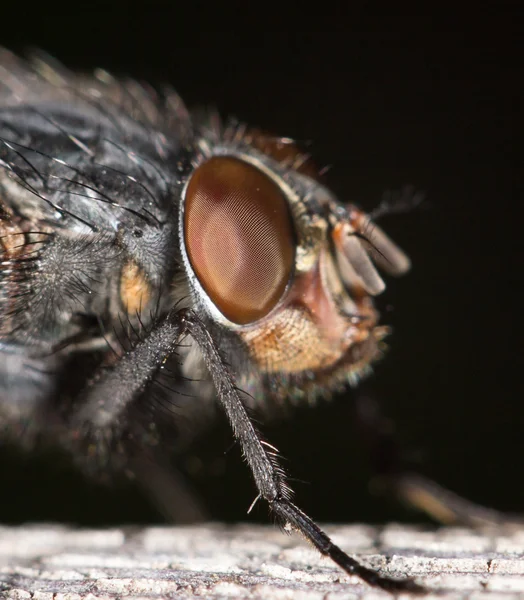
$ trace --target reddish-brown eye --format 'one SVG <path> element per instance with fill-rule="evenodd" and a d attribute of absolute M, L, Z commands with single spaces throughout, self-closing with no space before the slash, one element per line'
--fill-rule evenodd
<path fill-rule="evenodd" d="M 290 278 L 294 261 L 294 234 L 286 198 L 279 186 L 260 170 L 242 160 L 227 156 L 212 157 L 196 169 L 189 182 L 186 193 L 184 225 L 186 249 L 193 269 L 203 288 L 220 311 L 231 321 L 238 324 L 249 324 L 267 315 L 277 303 L 284 292 Z"/>

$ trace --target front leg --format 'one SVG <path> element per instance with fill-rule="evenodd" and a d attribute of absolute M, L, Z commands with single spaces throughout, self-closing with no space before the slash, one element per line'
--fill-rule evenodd
<path fill-rule="evenodd" d="M 183 316 L 188 331 L 200 347 L 216 388 L 218 398 L 231 424 L 235 436 L 240 442 L 244 456 L 252 472 L 260 497 L 267 501 L 270 507 L 283 523 L 285 527 L 289 527 L 299 532 L 323 554 L 331 559 L 350 575 L 356 575 L 371 585 L 390 591 L 400 591 L 423 592 L 422 588 L 411 580 L 396 580 L 381 576 L 377 572 L 367 568 L 341 550 L 318 525 L 290 500 L 292 493 L 286 481 L 284 472 L 277 459 L 271 445 L 264 443 L 250 420 L 232 376 L 221 356 L 213 339 L 200 319 L 191 311 L 186 311 Z"/>
<path fill-rule="evenodd" d="M 246 460 L 252 472 L 260 497 L 267 501 L 270 507 L 283 523 L 285 527 L 297 530 L 323 554 L 331 559 L 350 575 L 356 575 L 371 585 L 391 591 L 404 591 L 419 592 L 423 590 L 411 580 L 394 580 L 380 575 L 346 554 L 304 513 L 290 501 L 291 491 L 286 482 L 285 475 L 269 445 L 264 443 L 249 418 L 233 378 L 212 337 L 200 319 L 189 309 L 172 309 L 163 321 L 152 329 L 148 336 L 131 351 L 125 355 L 113 369 L 102 374 L 97 382 L 87 391 L 80 409 L 74 418 L 77 431 L 87 430 L 102 435 L 112 429 L 123 413 L 144 390 L 167 359 L 176 349 L 180 339 L 189 334 L 199 346 L 215 386 L 218 399 L 230 422 L 235 436 L 240 443 Z"/>

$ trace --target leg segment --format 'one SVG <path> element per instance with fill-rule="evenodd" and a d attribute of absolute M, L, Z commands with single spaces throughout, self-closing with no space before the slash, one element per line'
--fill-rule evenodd
<path fill-rule="evenodd" d="M 240 443 L 246 460 L 252 472 L 260 496 L 267 501 L 271 509 L 282 521 L 300 533 L 324 555 L 330 558 L 347 573 L 356 575 L 369 584 L 391 591 L 422 591 L 422 588 L 410 580 L 395 580 L 381 576 L 376 572 L 365 567 L 342 551 L 309 517 L 290 501 L 290 490 L 286 483 L 283 471 L 278 464 L 275 456 L 270 454 L 248 416 L 232 376 L 220 355 L 213 339 L 203 324 L 192 312 L 188 311 L 183 317 L 187 325 L 187 330 L 200 347 L 216 388 L 218 398 L 231 424 L 235 436 Z"/>
<path fill-rule="evenodd" d="M 355 399 L 357 429 L 369 449 L 376 475 L 376 481 L 385 494 L 392 492 L 401 501 L 423 512 L 440 523 L 447 524 L 459 524 L 471 527 L 477 527 L 522 525 L 524 520 L 523 516 L 506 514 L 474 503 L 452 492 L 433 481 L 415 473 L 403 458 L 403 454 L 398 442 L 394 435 L 394 429 L 391 423 L 381 412 L 379 405 L 372 397 L 361 393 Z"/>
<path fill-rule="evenodd" d="M 204 522 L 210 520 L 209 514 L 200 497 L 185 479 L 184 475 L 177 469 L 169 464 L 161 464 L 152 457 L 137 456 L 130 460 L 129 469 L 152 503 L 168 522 L 179 524 L 192 524 Z"/>
<path fill-rule="evenodd" d="M 299 532 L 323 554 L 331 559 L 348 574 L 356 575 L 371 585 L 391 591 L 422 592 L 422 588 L 410 580 L 394 580 L 380 575 L 346 554 L 304 513 L 290 501 L 291 491 L 286 483 L 284 474 L 269 446 L 264 443 L 256 430 L 247 413 L 233 378 L 210 333 L 193 311 L 172 309 L 163 321 L 150 332 L 149 336 L 137 344 L 133 350 L 125 355 L 113 369 L 102 374 L 97 382 L 87 392 L 80 409 L 74 419 L 77 429 L 86 428 L 96 433 L 102 433 L 114 427 L 121 414 L 145 388 L 165 361 L 176 349 L 180 339 L 189 334 L 199 346 L 217 392 L 218 399 L 226 414 L 252 473 L 261 498 L 265 499 L 275 514 L 285 525 Z"/>

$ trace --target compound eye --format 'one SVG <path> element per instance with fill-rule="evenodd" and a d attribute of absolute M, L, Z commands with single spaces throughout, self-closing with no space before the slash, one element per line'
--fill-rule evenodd
<path fill-rule="evenodd" d="M 280 300 L 290 279 L 294 261 L 294 232 L 286 198 L 277 184 L 255 167 L 239 159 L 228 156 L 212 157 L 196 169 L 189 182 L 186 193 L 184 222 L 185 244 L 191 265 L 203 288 L 220 311 L 232 322 L 243 325 L 251 323 L 267 315 Z"/>

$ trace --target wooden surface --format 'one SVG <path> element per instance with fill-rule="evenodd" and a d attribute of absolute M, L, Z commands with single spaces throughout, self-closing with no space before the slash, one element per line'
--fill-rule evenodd
<path fill-rule="evenodd" d="M 327 560 L 322 558 L 296 535 L 286 536 L 275 527 L 244 526 L 228 527 L 213 524 L 190 527 L 132 528 L 100 530 L 77 530 L 59 526 L 27 526 L 16 528 L 0 527 L 0 597 L 14 599 L 53 600 L 71 600 L 103 598 L 232 598 L 334 600 L 365 598 L 388 598 L 387 593 L 371 589 L 356 578 L 347 576 Z M 411 576 L 433 592 L 425 597 L 488 599 L 524 598 L 524 529 L 500 530 L 484 533 L 457 528 L 431 530 L 393 525 L 383 528 L 354 525 L 325 527 L 342 548 L 385 573 L 397 577 Z"/>

